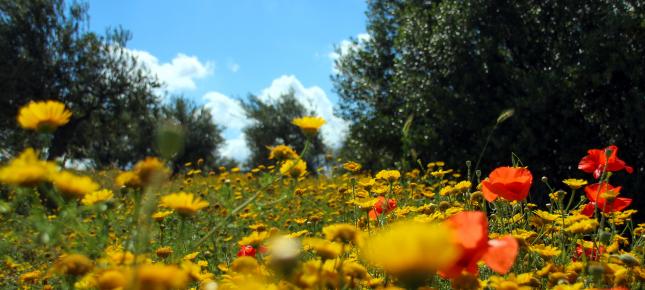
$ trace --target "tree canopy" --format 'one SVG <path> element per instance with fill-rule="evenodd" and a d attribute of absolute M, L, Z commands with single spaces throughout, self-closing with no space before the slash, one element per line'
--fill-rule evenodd
<path fill-rule="evenodd" d="M 392 1 L 368 0 L 368 41 L 354 40 L 355 49 L 341 56 L 336 63 L 339 73 L 332 77 L 341 101 L 341 114 L 353 121 L 344 153 L 372 168 L 396 162 L 402 165 L 415 166 L 414 156 L 424 161 L 444 159 L 453 166 L 463 167 L 464 160 L 476 161 L 500 113 L 512 108 L 516 114 L 495 128 L 482 160 L 484 173 L 501 164 L 509 164 L 512 151 L 540 175 L 567 176 L 587 149 L 617 143 L 628 160 L 643 160 L 644 139 L 637 137 L 645 128 L 642 115 L 645 107 L 645 75 L 642 68 L 645 63 L 645 22 L 644 5 L 638 1 L 586 1 L 582 2 L 542 1 Z"/>

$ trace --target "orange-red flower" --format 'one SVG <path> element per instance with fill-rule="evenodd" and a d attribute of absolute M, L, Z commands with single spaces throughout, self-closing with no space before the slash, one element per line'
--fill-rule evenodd
<path fill-rule="evenodd" d="M 370 210 L 369 214 L 370 220 L 374 220 L 383 213 L 384 209 L 383 207 L 385 203 L 385 197 L 381 196 L 377 196 L 378 201 L 375 204 L 372 210 Z M 395 209 L 397 205 L 397 203 L 395 199 L 389 199 L 387 202 L 387 206 L 386 213 L 388 213 Z"/>
<path fill-rule="evenodd" d="M 592 184 L 585 187 L 585 192 L 587 197 L 590 201 L 583 209 L 581 213 L 588 216 L 593 216 L 596 205 L 601 212 L 608 213 L 621 211 L 631 204 L 632 200 L 631 198 L 616 197 L 620 192 L 621 186 L 614 187 L 608 183 L 601 183 L 603 184 L 595 183 L 597 184 Z M 607 199 L 605 196 L 612 197 Z"/>
<path fill-rule="evenodd" d="M 444 269 L 441 273 L 443 277 L 450 278 L 454 278 L 460 276 L 464 270 L 475 275 L 478 273 L 477 263 L 481 260 L 493 270 L 500 274 L 506 274 L 512 266 L 518 253 L 518 242 L 511 236 L 506 236 L 500 239 L 488 240 L 488 225 L 486 216 L 483 212 L 471 211 L 459 213 L 453 216 L 446 221 L 448 225 L 456 230 L 457 236 L 457 240 L 462 249 L 460 258 L 450 269 Z"/>
<path fill-rule="evenodd" d="M 509 200 L 524 200 L 527 196 L 532 183 L 532 174 L 527 168 L 505 167 L 499 167 L 492 171 L 487 179 L 482 182 L 482 190 L 485 198 L 490 202 L 494 201 L 499 196 Z"/>
<path fill-rule="evenodd" d="M 606 166 L 606 171 L 611 172 L 625 170 L 630 174 L 633 172 L 633 168 L 617 157 L 618 146 L 612 145 L 602 149 L 592 149 L 588 150 L 588 155 L 582 158 L 577 168 L 588 173 L 593 173 L 594 178 L 599 178 Z M 610 152 L 609 156 L 607 156 L 606 152 Z"/>

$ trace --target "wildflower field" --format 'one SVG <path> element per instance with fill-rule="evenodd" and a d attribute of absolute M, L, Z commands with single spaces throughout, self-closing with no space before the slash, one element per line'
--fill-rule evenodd
<path fill-rule="evenodd" d="M 611 175 L 632 173 L 632 167 L 619 158 L 617 146 L 589 150 L 579 161 L 578 168 L 589 175 L 586 179 L 541 180 L 532 175 L 529 165 L 516 158 L 510 166 L 497 168 L 491 172 L 471 172 L 471 162 L 465 162 L 463 168 L 450 169 L 437 160 L 405 173 L 394 169 L 370 173 L 353 161 L 336 160 L 335 166 L 310 173 L 301 158 L 307 154 L 309 142 L 302 149 L 282 145 L 271 148 L 272 163 L 245 171 L 235 168 L 208 168 L 198 159 L 172 174 L 163 157 L 150 157 L 137 162 L 129 171 L 72 171 L 41 157 L 45 148 L 28 148 L 0 168 L 0 181 L 4 186 L 0 209 L 0 259 L 0 285 L 5 289 L 435 289 L 642 289 L 645 276 L 643 265 L 645 224 L 632 223 L 631 199 L 620 196 L 621 185 L 611 183 Z M 61 102 L 33 102 L 22 108 L 17 119 L 20 126 L 44 138 L 68 122 L 71 114 Z M 326 121 L 316 117 L 303 117 L 292 121 L 310 139 Z M 530 202 L 534 195 L 548 195 L 550 202 L 543 208 Z M 537 182 L 546 183 L 549 192 L 534 190 Z"/>

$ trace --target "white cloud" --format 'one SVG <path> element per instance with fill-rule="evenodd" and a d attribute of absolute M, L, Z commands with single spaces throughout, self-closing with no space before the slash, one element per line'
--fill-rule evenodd
<path fill-rule="evenodd" d="M 226 157 L 234 159 L 242 164 L 250 155 L 250 151 L 246 143 L 242 129 L 252 123 L 246 117 L 242 108 L 239 100 L 227 96 L 218 92 L 213 91 L 205 94 L 202 98 L 205 103 L 205 107 L 210 111 L 216 124 L 224 128 L 223 134 L 226 140 L 224 144 L 219 151 L 220 155 Z"/>
<path fill-rule="evenodd" d="M 189 56 L 179 52 L 176 57 L 169 62 L 161 63 L 157 57 L 146 51 L 140 50 L 128 50 L 131 54 L 138 59 L 140 63 L 150 70 L 150 72 L 158 77 L 161 82 L 165 84 L 165 88 L 170 92 L 174 92 L 192 90 L 196 89 L 195 80 L 203 78 L 212 74 L 214 69 L 214 63 L 209 61 L 204 63 L 199 60 L 196 56 Z"/>
<path fill-rule="evenodd" d="M 205 107 L 211 111 L 214 120 L 216 124 L 227 128 L 239 130 L 248 125 L 250 122 L 246 117 L 242 108 L 239 100 L 231 98 L 219 92 L 208 92 L 201 98 L 206 102 Z"/>
<path fill-rule="evenodd" d="M 258 96 L 259 100 L 268 104 L 273 103 L 293 88 L 296 100 L 309 111 L 313 111 L 315 115 L 323 117 L 328 123 L 322 127 L 321 132 L 324 144 L 334 149 L 339 148 L 344 140 L 349 124 L 348 122 L 333 114 L 333 104 L 324 91 L 319 86 L 305 87 L 294 75 L 283 75 L 273 80 L 270 86 L 262 90 Z M 224 128 L 225 144 L 220 150 L 221 155 L 242 162 L 246 160 L 250 154 L 242 129 L 251 123 L 244 114 L 240 101 L 218 92 L 210 92 L 202 96 L 206 106 L 211 112 L 216 123 Z"/>
<path fill-rule="evenodd" d="M 250 156 L 250 152 L 243 134 L 240 134 L 237 138 L 227 139 L 222 147 L 219 152 L 221 156 L 231 158 L 241 163 L 245 161 Z"/>
<path fill-rule="evenodd" d="M 341 41 L 338 47 L 338 50 L 331 51 L 328 55 L 329 58 L 332 62 L 332 73 L 339 73 L 335 63 L 337 59 L 353 50 L 360 48 L 366 42 L 370 40 L 370 35 L 366 33 L 362 33 L 357 35 L 355 39 L 358 43 L 355 43 L 351 40 L 346 39 Z"/>
<path fill-rule="evenodd" d="M 321 132 L 323 138 L 323 142 L 329 147 L 336 149 L 341 146 L 348 129 L 349 123 L 335 115 L 333 111 L 333 104 L 324 91 L 319 86 L 305 87 L 294 75 L 283 75 L 278 78 L 273 80 L 270 86 L 262 90 L 258 97 L 262 101 L 266 103 L 272 103 L 279 99 L 282 95 L 287 93 L 293 88 L 295 97 L 308 111 L 313 111 L 316 115 L 324 118 L 328 123 L 322 127 Z"/>
<path fill-rule="evenodd" d="M 235 73 L 239 71 L 240 67 L 240 65 L 236 63 L 230 63 L 228 64 L 228 68 L 231 72 Z"/>

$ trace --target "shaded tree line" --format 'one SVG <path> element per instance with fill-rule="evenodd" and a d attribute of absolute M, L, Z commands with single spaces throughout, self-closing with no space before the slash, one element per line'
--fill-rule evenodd
<path fill-rule="evenodd" d="M 339 73 L 332 76 L 335 88 L 341 99 L 340 110 L 344 118 L 353 121 L 342 155 L 374 170 L 394 165 L 410 168 L 416 166 L 417 161 L 445 160 L 450 166 L 465 169 L 465 160 L 476 161 L 494 127 L 480 166 L 485 176 L 496 166 L 511 164 L 511 153 L 515 153 L 535 173 L 537 187 L 541 176 L 551 177 L 556 187 L 563 187 L 558 180 L 570 177 L 588 177 L 577 169 L 577 163 L 589 148 L 602 148 L 613 143 L 620 147 L 619 155 L 634 166 L 636 172 L 631 176 L 618 175 L 628 194 L 643 190 L 645 147 L 645 69 L 645 5 L 644 1 L 540 1 L 474 0 L 468 1 L 368 0 L 366 31 L 370 37 L 367 41 L 354 40 L 355 48 L 342 55 L 336 63 Z M 496 126 L 498 115 L 509 108 L 515 110 L 512 117 Z"/>

